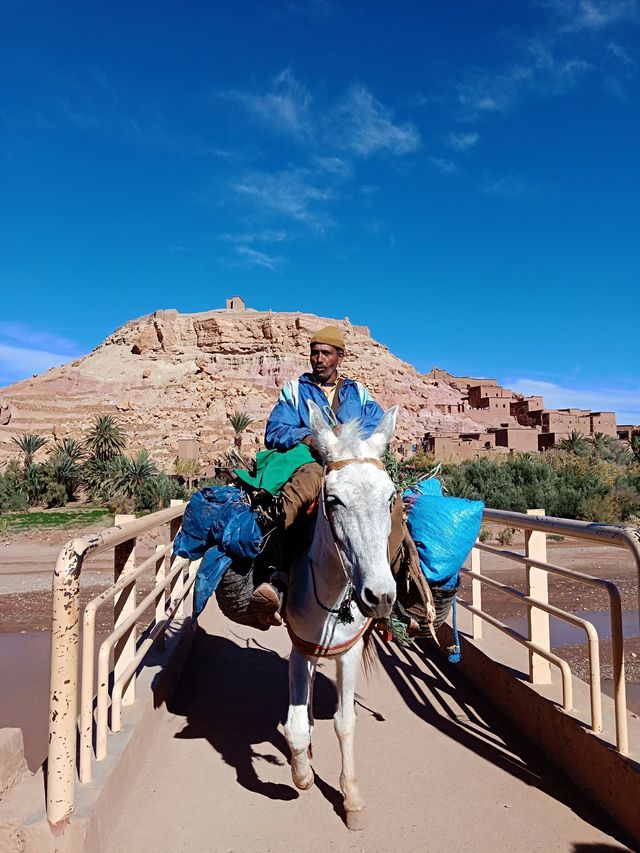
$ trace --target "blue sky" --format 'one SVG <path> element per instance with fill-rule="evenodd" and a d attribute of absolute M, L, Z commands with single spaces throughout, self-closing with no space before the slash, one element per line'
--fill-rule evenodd
<path fill-rule="evenodd" d="M 620 422 L 640 422 L 640 351 L 637 328 L 640 257 L 640 0 L 488 0 L 451 3 L 314 0 L 93 3 L 8 0 L 3 4 L 1 122 L 0 385 L 89 351 L 126 320 L 166 307 L 189 313 L 223 306 L 226 295 L 241 294 L 252 308 L 306 311 L 369 325 L 374 337 L 422 371 L 436 364 L 455 373 L 493 377 L 524 393 L 544 393 L 548 405 L 614 409 Z"/>

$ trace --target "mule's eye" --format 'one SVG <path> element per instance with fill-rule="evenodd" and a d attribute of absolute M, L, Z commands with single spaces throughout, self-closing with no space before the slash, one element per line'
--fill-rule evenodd
<path fill-rule="evenodd" d="M 344 506 L 344 504 L 340 498 L 335 495 L 326 495 L 326 502 L 328 506 Z"/>

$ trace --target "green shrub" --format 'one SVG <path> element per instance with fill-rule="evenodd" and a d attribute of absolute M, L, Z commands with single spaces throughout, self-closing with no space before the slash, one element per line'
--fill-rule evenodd
<path fill-rule="evenodd" d="M 29 503 L 28 498 L 25 492 L 20 489 L 18 483 L 9 473 L 0 474 L 0 512 L 20 511 L 29 508 Z"/>
<path fill-rule="evenodd" d="M 67 490 L 62 483 L 53 481 L 48 481 L 46 488 L 43 495 L 43 503 L 47 508 L 60 507 L 66 506 L 67 500 Z"/>
<path fill-rule="evenodd" d="M 478 539 L 481 543 L 483 543 L 490 540 L 492 535 L 489 529 L 485 527 L 481 527 L 479 532 Z"/>
<path fill-rule="evenodd" d="M 499 543 L 503 545 L 508 545 L 512 542 L 515 531 L 513 528 L 504 528 L 499 534 L 498 539 Z"/>
<path fill-rule="evenodd" d="M 139 512 L 153 512 L 169 506 L 172 500 L 185 500 L 189 497 L 186 487 L 165 474 L 158 474 L 145 482 L 136 494 L 135 501 L 135 509 Z"/>

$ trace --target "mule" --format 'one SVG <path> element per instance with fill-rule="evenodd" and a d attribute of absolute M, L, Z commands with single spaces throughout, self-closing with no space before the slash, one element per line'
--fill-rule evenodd
<path fill-rule="evenodd" d="M 381 458 L 394 432 L 398 406 L 387 411 L 378 427 L 366 441 L 361 438 L 358 421 L 348 422 L 337 435 L 325 421 L 319 408 L 312 401 L 309 405 L 312 438 L 325 468 L 314 534 L 308 553 L 299 555 L 293 570 L 286 611 L 286 621 L 292 644 L 289 666 L 289 707 L 284 733 L 291 752 L 291 770 L 294 784 L 303 791 L 313 786 L 314 774 L 310 763 L 313 728 L 312 703 L 314 677 L 319 657 L 336 659 L 338 701 L 334 725 L 341 749 L 342 765 L 340 780 L 347 826 L 351 830 L 363 829 L 365 824 L 365 804 L 359 790 L 354 764 L 355 692 L 365 641 L 369 637 L 373 620 L 389 616 L 395 600 L 396 584 L 389 565 L 388 540 L 391 528 L 391 509 L 396 498 L 394 487 L 381 462 Z"/>

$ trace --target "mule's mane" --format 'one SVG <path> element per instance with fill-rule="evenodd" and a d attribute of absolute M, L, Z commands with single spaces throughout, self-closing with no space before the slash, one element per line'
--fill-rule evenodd
<path fill-rule="evenodd" d="M 337 461 L 352 457 L 363 457 L 370 454 L 362 437 L 362 425 L 359 419 L 353 418 L 342 425 L 337 433 L 338 442 L 336 446 L 329 455 L 332 457 L 326 461 Z"/>

